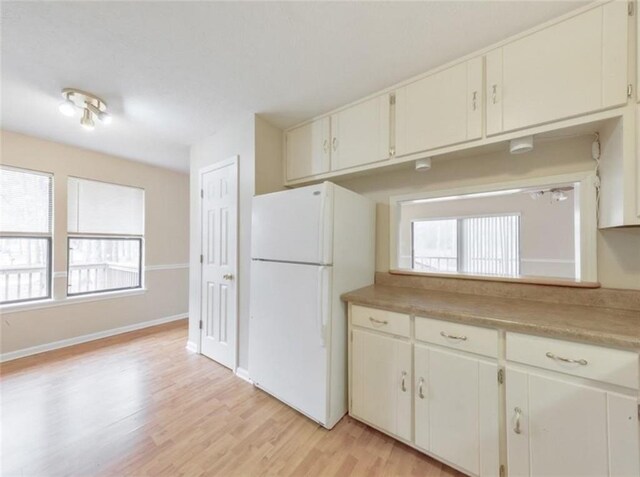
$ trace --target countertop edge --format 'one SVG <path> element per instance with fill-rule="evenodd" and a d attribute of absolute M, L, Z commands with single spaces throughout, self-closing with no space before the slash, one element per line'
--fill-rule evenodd
<path fill-rule="evenodd" d="M 371 287 L 366 287 L 342 294 L 341 299 L 346 302 L 358 305 L 385 309 L 391 311 L 416 315 L 426 315 L 425 317 L 466 324 L 503 330 L 507 332 L 521 333 L 544 337 L 568 340 L 638 352 L 640 351 L 640 339 L 629 336 L 584 330 L 575 328 L 551 327 L 538 324 L 514 321 L 477 314 L 451 312 L 439 309 L 416 305 L 412 303 L 401 303 L 390 300 L 366 298 L 359 296 L 358 292 Z M 504 301 L 509 299 L 497 298 Z"/>

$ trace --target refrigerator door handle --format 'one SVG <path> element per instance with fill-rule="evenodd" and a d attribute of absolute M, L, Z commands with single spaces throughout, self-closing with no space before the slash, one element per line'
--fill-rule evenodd
<path fill-rule="evenodd" d="M 328 316 L 330 312 L 329 285 L 329 281 L 327 278 L 327 273 L 330 269 L 330 267 L 318 267 L 319 280 L 317 310 L 318 311 L 317 316 L 318 331 L 320 336 L 321 347 L 326 348 L 326 325 L 328 321 Z"/>

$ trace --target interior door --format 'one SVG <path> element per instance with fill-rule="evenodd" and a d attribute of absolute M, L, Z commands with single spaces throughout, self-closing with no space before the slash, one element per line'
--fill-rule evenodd
<path fill-rule="evenodd" d="M 201 198 L 202 250 L 201 313 L 201 353 L 230 368 L 235 367 L 237 324 L 237 238 L 238 176 L 237 159 L 235 159 L 204 169 L 201 173 Z"/>

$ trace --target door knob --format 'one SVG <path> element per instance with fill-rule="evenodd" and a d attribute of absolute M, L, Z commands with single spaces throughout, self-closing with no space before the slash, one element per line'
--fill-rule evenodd
<path fill-rule="evenodd" d="M 223 277 L 223 279 L 227 280 L 231 280 L 235 277 L 231 274 L 224 274 Z"/>

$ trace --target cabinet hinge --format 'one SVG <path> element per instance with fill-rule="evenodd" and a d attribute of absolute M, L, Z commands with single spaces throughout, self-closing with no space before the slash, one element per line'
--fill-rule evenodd
<path fill-rule="evenodd" d="M 203 328 L 203 322 L 201 319 L 199 322 L 199 329 L 202 330 Z"/>
<path fill-rule="evenodd" d="M 633 1 L 629 1 L 628 4 L 628 14 L 629 16 L 633 16 L 634 12 L 634 5 Z"/>
<path fill-rule="evenodd" d="M 389 97 L 389 104 L 391 105 L 395 105 L 396 103 L 396 97 L 395 93 L 391 93 Z"/>
<path fill-rule="evenodd" d="M 631 98 L 632 96 L 633 89 L 632 84 L 628 84 L 627 89 L 627 97 Z"/>
<path fill-rule="evenodd" d="M 500 465 L 499 471 L 499 475 L 500 477 L 504 477 L 505 475 L 505 467 L 504 465 Z"/>
<path fill-rule="evenodd" d="M 200 258 L 200 262 L 202 265 L 203 261 L 203 256 L 201 253 Z"/>
<path fill-rule="evenodd" d="M 504 382 L 504 369 L 499 369 L 497 375 L 497 379 L 499 384 L 503 384 Z"/>

